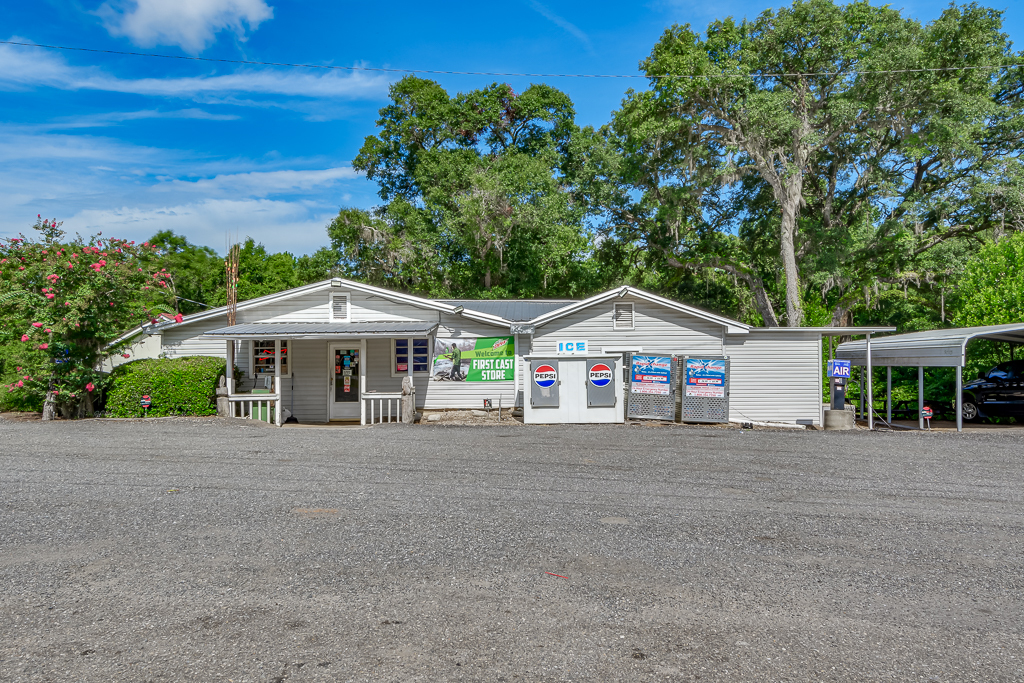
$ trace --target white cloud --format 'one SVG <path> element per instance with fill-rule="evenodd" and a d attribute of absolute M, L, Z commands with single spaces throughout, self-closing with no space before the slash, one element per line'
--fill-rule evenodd
<path fill-rule="evenodd" d="M 232 30 L 240 40 L 246 40 L 246 26 L 253 32 L 262 22 L 273 18 L 273 9 L 262 0 L 108 0 L 95 12 L 103 21 L 105 27 L 112 36 L 125 36 L 138 45 L 145 47 L 157 45 L 177 45 L 190 54 L 198 54 L 216 40 L 216 34 L 223 30 Z"/>
<path fill-rule="evenodd" d="M 337 211 L 324 206 L 311 206 L 301 202 L 260 199 L 203 199 L 196 202 L 148 208 L 126 207 L 111 209 L 92 209 L 80 211 L 65 222 L 65 227 L 70 226 L 84 234 L 97 232 L 129 239 L 146 239 L 161 230 L 170 230 L 187 236 L 190 241 L 223 252 L 226 234 L 250 237 L 264 244 L 272 251 L 288 251 L 297 255 L 311 253 L 328 242 L 324 228 Z"/>
<path fill-rule="evenodd" d="M 193 181 L 176 179 L 155 189 L 163 191 L 183 191 L 213 195 L 225 193 L 262 197 L 273 195 L 303 193 L 334 185 L 339 181 L 359 178 L 363 175 L 348 166 L 314 170 L 287 170 L 225 174 Z"/>
<path fill-rule="evenodd" d="M 328 242 L 323 228 L 342 204 L 368 207 L 377 202 L 373 184 L 349 166 L 323 159 L 284 159 L 272 154 L 261 160 L 211 158 L 192 151 L 135 145 L 107 137 L 49 132 L 32 133 L 13 126 L 0 124 L 0 231 L 0 236 L 28 232 L 37 213 L 65 221 L 65 230 L 87 234 L 97 232 L 129 239 L 144 240 L 160 229 L 172 229 L 196 243 L 222 250 L 226 231 L 260 240 L 272 251 L 310 253 Z"/>
<path fill-rule="evenodd" d="M 587 34 L 580 29 L 575 25 L 553 12 L 546 6 L 537 0 L 530 0 L 531 7 L 537 12 L 556 25 L 572 35 L 582 42 L 588 50 L 592 50 L 591 42 Z"/>
<path fill-rule="evenodd" d="M 48 122 L 24 126 L 24 130 L 64 130 L 102 127 L 114 125 L 122 122 L 149 119 L 192 119 L 216 121 L 231 121 L 241 119 L 238 115 L 216 114 L 196 108 L 165 111 L 159 109 L 118 112 L 110 112 L 72 117 L 64 117 Z"/>
<path fill-rule="evenodd" d="M 69 65 L 61 57 L 37 48 L 0 45 L 0 89 L 28 89 L 43 86 L 66 90 L 94 90 L 164 97 L 207 99 L 239 93 L 317 98 L 376 98 L 386 93 L 388 81 L 386 76 L 359 72 L 258 69 L 244 70 L 232 74 L 173 78 L 149 78 L 127 79 L 110 75 L 95 67 L 81 67 Z"/>

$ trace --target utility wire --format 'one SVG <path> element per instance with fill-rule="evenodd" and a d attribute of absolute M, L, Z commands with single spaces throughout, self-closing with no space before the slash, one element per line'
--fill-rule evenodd
<path fill-rule="evenodd" d="M 488 72 L 353 66 L 345 66 L 229 59 L 123 51 L 82 47 L 51 45 L 5 40 L 0 40 L 0 44 L 50 49 L 130 56 L 148 57 L 218 63 L 363 72 L 374 72 L 443 75 L 462 75 L 516 77 L 634 79 L 675 79 L 758 78 L 888 74 L 983 70 L 1001 70 L 1024 66 L 1023 64 L 986 65 L 885 70 L 856 70 L 825 72 L 760 73 L 678 74 L 647 75 L 643 74 L 595 74 Z"/>

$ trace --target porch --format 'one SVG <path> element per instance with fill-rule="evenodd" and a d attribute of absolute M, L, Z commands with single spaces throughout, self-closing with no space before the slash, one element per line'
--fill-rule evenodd
<path fill-rule="evenodd" d="M 426 391 L 416 392 L 430 379 L 431 355 L 437 324 L 423 321 L 346 323 L 260 323 L 235 325 L 206 332 L 204 336 L 225 341 L 229 416 L 260 420 L 281 426 L 289 416 L 305 424 L 357 423 L 364 425 L 403 421 L 403 380 L 407 378 L 412 386 L 412 400 L 417 409 L 422 409 Z M 236 382 L 234 367 L 246 367 L 246 377 Z M 246 354 L 244 362 L 238 363 L 240 353 Z"/>

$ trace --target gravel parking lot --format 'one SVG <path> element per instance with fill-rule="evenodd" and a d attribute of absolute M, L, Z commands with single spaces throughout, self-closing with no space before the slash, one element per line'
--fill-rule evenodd
<path fill-rule="evenodd" d="M 391 426 L 366 429 L 282 429 L 227 420 L 0 422 L 0 679 L 7 681 L 819 681 L 1020 681 L 1024 675 L 1022 439 L 1014 433 L 821 433 L 634 426 L 509 427 Z"/>

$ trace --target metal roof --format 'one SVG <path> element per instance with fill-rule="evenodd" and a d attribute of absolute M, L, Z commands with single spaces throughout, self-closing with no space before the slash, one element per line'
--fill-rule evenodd
<path fill-rule="evenodd" d="M 525 322 L 577 302 L 577 300 L 566 299 L 562 300 L 463 300 L 446 299 L 438 301 L 454 306 L 462 306 L 466 309 L 500 317 L 512 322 Z"/>
<path fill-rule="evenodd" d="M 1024 322 L 1011 324 L 962 328 L 942 329 L 871 338 L 871 366 L 908 366 L 953 367 L 965 365 L 966 344 L 973 339 L 986 339 L 1024 344 Z M 857 340 L 841 344 L 837 347 L 836 358 L 850 360 L 856 365 L 866 365 L 866 340 Z"/>
<path fill-rule="evenodd" d="M 226 338 L 262 338 L 267 339 L 280 338 L 374 336 L 429 335 L 437 329 L 437 322 L 415 321 L 399 321 L 397 322 L 353 322 L 349 323 L 321 322 L 248 323 L 225 327 L 204 332 L 203 337 Z"/>

